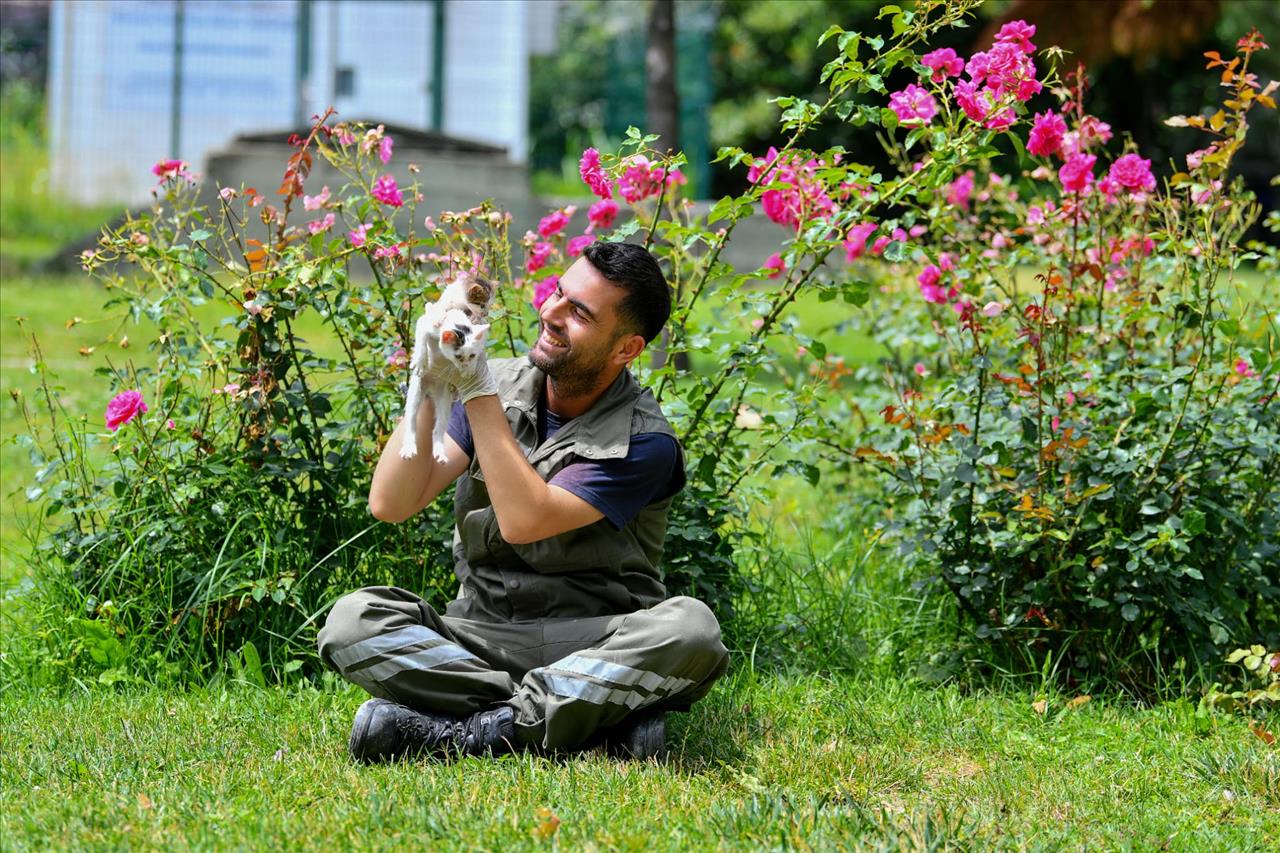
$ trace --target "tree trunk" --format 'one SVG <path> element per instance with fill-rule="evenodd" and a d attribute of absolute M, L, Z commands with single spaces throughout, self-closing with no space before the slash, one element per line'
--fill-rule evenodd
<path fill-rule="evenodd" d="M 660 150 L 674 151 L 679 149 L 679 101 L 676 81 L 675 16 L 674 0 L 650 0 L 647 29 L 646 70 L 646 104 L 647 132 L 656 134 L 660 137 L 654 146 Z M 670 335 L 668 329 L 664 328 L 659 339 L 654 342 L 651 361 L 653 368 L 661 368 L 666 362 Z M 676 367 L 687 371 L 689 364 L 687 353 L 676 353 Z M 660 209 L 654 215 L 661 216 Z"/>

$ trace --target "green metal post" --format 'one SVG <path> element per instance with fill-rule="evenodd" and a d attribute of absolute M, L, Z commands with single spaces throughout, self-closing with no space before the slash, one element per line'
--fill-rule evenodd
<path fill-rule="evenodd" d="M 301 0 L 299 4 L 296 27 L 296 49 L 297 53 L 296 70 L 297 77 L 295 92 L 296 98 L 294 124 L 299 131 L 307 125 L 306 90 L 310 75 L 310 68 L 312 0 Z"/>
<path fill-rule="evenodd" d="M 184 47 L 185 15 L 185 0 L 176 0 L 174 16 L 175 33 L 173 55 L 173 68 L 171 98 L 170 149 L 168 157 L 179 158 L 181 147 L 182 97 L 183 80 L 182 75 Z"/>
<path fill-rule="evenodd" d="M 444 127 L 445 46 L 445 29 L 446 25 L 445 4 L 446 0 L 433 0 L 433 25 L 431 107 L 431 130 L 443 131 Z"/>

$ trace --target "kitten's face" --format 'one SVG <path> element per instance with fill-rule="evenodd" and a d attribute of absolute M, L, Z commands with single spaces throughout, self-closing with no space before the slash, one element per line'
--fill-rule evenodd
<path fill-rule="evenodd" d="M 473 324 L 467 313 L 460 309 L 453 309 L 446 314 L 440 335 L 440 348 L 443 355 L 449 360 L 463 367 L 471 366 L 479 355 L 484 352 L 489 326 L 485 324 Z"/>

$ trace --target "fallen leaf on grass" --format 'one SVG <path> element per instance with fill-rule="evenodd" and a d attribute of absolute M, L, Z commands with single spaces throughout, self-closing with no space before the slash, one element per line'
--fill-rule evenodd
<path fill-rule="evenodd" d="M 531 835 L 537 840 L 547 840 L 556 834 L 561 821 L 550 808 L 542 807 L 535 810 L 535 816 L 539 822 L 531 831 Z"/>
<path fill-rule="evenodd" d="M 1256 736 L 1269 746 L 1274 745 L 1277 739 L 1275 735 L 1266 728 L 1263 724 L 1255 722 L 1251 722 L 1250 729 Z"/>
<path fill-rule="evenodd" d="M 1091 695 L 1086 694 L 1075 697 L 1067 702 L 1065 706 L 1069 709 L 1076 709 L 1090 702 L 1091 700 Z"/>
<path fill-rule="evenodd" d="M 1044 699 L 1040 699 L 1033 703 L 1032 706 L 1033 710 L 1039 715 L 1043 716 L 1047 712 L 1048 702 Z"/>
<path fill-rule="evenodd" d="M 149 810 L 153 807 L 153 802 L 146 793 L 139 793 L 137 799 L 138 799 L 138 803 L 141 808 Z"/>

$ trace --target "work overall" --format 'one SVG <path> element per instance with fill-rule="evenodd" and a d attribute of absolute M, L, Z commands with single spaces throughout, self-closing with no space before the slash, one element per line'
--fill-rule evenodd
<path fill-rule="evenodd" d="M 344 677 L 372 694 L 419 709 L 463 716 L 504 703 L 515 707 L 517 739 L 549 749 L 570 749 L 583 745 L 597 729 L 613 726 L 635 711 L 683 708 L 703 696 L 728 665 L 717 620 L 706 605 L 687 597 L 665 598 L 659 570 L 671 497 L 648 505 L 619 532 L 607 519 L 538 542 L 513 546 L 502 539 L 481 470 L 474 459 L 456 487 L 454 556 L 460 591 L 441 616 L 414 593 L 394 587 L 366 588 L 338 600 L 318 638 L 321 657 Z M 538 446 L 536 409 L 545 376 L 524 358 L 491 362 L 511 430 L 530 464 L 545 481 L 574 459 L 625 459 L 632 434 L 673 433 L 652 395 L 624 370 L 594 407 Z"/>

